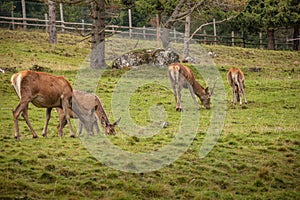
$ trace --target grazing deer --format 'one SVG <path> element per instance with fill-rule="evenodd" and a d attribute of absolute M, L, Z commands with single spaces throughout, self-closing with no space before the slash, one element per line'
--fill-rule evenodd
<path fill-rule="evenodd" d="M 244 80 L 244 75 L 242 71 L 238 68 L 232 67 L 234 68 L 230 68 L 227 74 L 227 78 L 230 85 L 232 89 L 232 100 L 231 102 L 235 104 L 238 100 L 239 101 L 241 106 L 242 104 L 242 94 L 244 97 L 245 104 L 247 104 L 246 95 L 245 97 L 245 92 L 244 87 L 245 89 Z"/>
<path fill-rule="evenodd" d="M 70 84 L 64 77 L 60 76 L 55 76 L 47 73 L 25 70 L 12 75 L 11 80 L 12 85 L 20 100 L 18 105 L 13 111 L 14 124 L 15 134 L 15 138 L 19 140 L 19 131 L 18 120 L 21 113 L 33 135 L 33 139 L 38 137 L 36 133 L 32 127 L 28 117 L 28 106 L 30 102 L 34 105 L 39 108 L 46 108 L 46 119 L 42 133 L 43 136 L 46 137 L 47 128 L 51 113 L 52 108 L 57 107 L 62 108 L 64 111 L 66 119 L 70 129 L 71 137 L 75 137 L 75 136 L 70 120 L 70 114 L 68 109 L 73 103 L 74 110 L 81 119 L 87 123 L 90 121 L 89 118 L 83 116 L 91 116 L 86 113 L 82 112 L 82 108 L 78 104 L 75 98 L 72 99 L 72 88 Z"/>
<path fill-rule="evenodd" d="M 77 100 L 86 111 L 90 113 L 94 113 L 92 123 L 91 122 L 92 127 L 90 128 L 92 131 L 94 126 L 98 134 L 100 131 L 98 125 L 97 120 L 95 116 L 97 116 L 100 121 L 102 126 L 105 131 L 105 134 L 110 135 L 114 135 L 116 134 L 115 130 L 115 126 L 119 124 L 120 118 L 115 122 L 111 124 L 109 121 L 107 116 L 101 104 L 100 100 L 96 95 L 88 93 L 81 91 L 74 91 L 74 96 L 75 96 Z M 62 130 L 65 125 L 66 125 L 67 121 L 63 109 L 59 108 L 57 108 L 57 110 L 59 117 L 60 124 L 57 126 L 58 130 Z M 81 134 L 83 122 L 80 119 L 79 121 L 78 134 Z M 70 110 L 69 109 L 70 117 L 75 118 L 77 118 L 76 114 Z"/>
<path fill-rule="evenodd" d="M 181 93 L 182 87 L 187 88 L 188 88 L 193 99 L 197 109 L 200 109 L 199 105 L 196 100 L 195 95 L 198 96 L 202 104 L 206 109 L 210 109 L 210 99 L 212 94 L 215 87 L 216 82 L 215 81 L 214 86 L 210 92 L 207 81 L 206 84 L 206 88 L 203 87 L 196 81 L 194 76 L 192 72 L 189 68 L 184 65 L 180 63 L 173 63 L 169 65 L 168 70 L 168 76 L 170 80 L 174 95 L 176 104 L 176 111 L 182 111 L 181 102 Z"/>

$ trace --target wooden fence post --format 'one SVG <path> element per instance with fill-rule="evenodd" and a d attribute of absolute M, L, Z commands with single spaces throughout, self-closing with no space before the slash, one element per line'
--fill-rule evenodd
<path fill-rule="evenodd" d="M 132 37 L 132 22 L 131 9 L 128 9 L 129 24 L 129 36 L 131 40 Z"/>
<path fill-rule="evenodd" d="M 63 7 L 62 3 L 59 3 L 60 13 L 61 23 L 62 29 L 61 29 L 63 33 L 64 31 L 64 26 L 65 28 L 64 21 L 63 11 Z"/>
<path fill-rule="evenodd" d="M 15 28 L 14 23 L 14 19 L 12 19 L 12 30 L 16 29 Z M 14 18 L 14 11 L 12 9 L 11 13 L 11 17 Z"/>
<path fill-rule="evenodd" d="M 262 32 L 259 32 L 259 41 L 260 49 L 263 49 L 263 45 Z"/>
<path fill-rule="evenodd" d="M 45 29 L 47 34 L 48 32 L 48 17 L 47 13 L 44 14 L 45 18 L 45 26 L 46 28 Z"/>
<path fill-rule="evenodd" d="M 27 24 L 26 26 L 27 22 L 25 19 L 26 19 L 26 5 L 25 0 L 23 0 L 21 1 L 22 7 L 22 15 L 24 20 L 23 21 L 23 30 L 27 30 Z"/>
<path fill-rule="evenodd" d="M 214 17 L 213 22 L 214 36 L 214 42 L 215 40 L 214 44 L 216 45 L 217 43 L 217 37 L 216 24 L 215 18 Z"/>
<path fill-rule="evenodd" d="M 160 18 L 159 14 L 156 14 L 156 18 L 157 32 L 157 41 L 159 44 L 160 40 Z"/>
<path fill-rule="evenodd" d="M 289 44 L 288 39 L 288 35 L 286 35 L 286 41 L 285 39 L 286 43 L 285 41 L 286 49 L 287 50 L 289 50 Z"/>
<path fill-rule="evenodd" d="M 146 39 L 146 33 L 145 26 L 143 26 L 143 38 Z"/>
<path fill-rule="evenodd" d="M 82 26 L 82 33 L 84 36 L 85 32 L 85 20 L 83 19 L 81 20 Z"/>

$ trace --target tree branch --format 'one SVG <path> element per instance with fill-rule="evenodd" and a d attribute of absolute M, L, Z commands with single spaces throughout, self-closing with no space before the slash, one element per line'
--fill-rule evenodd
<path fill-rule="evenodd" d="M 196 3 L 190 3 L 190 8 L 185 10 L 184 12 L 180 12 L 185 4 L 190 2 L 185 2 L 188 0 L 180 0 L 171 16 L 167 21 L 165 24 L 166 29 L 167 28 L 171 28 L 171 27 L 175 22 L 184 18 L 188 15 L 189 15 L 196 9 L 205 1 L 203 0 L 202 0 Z"/>
<path fill-rule="evenodd" d="M 188 41 L 190 41 L 196 33 L 204 27 L 210 25 L 214 24 L 212 23 L 214 22 L 209 22 L 204 24 L 203 24 L 196 29 L 193 33 L 188 39 Z M 232 16 L 222 20 L 218 21 L 215 22 L 215 24 L 223 23 L 223 22 L 227 21 L 236 17 L 237 15 L 236 16 Z"/>

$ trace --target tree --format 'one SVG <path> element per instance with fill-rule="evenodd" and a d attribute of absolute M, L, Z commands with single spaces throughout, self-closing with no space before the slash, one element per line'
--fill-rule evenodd
<path fill-rule="evenodd" d="M 232 0 L 221 0 L 219 1 L 209 1 L 197 2 L 197 4 L 186 4 L 187 9 L 185 9 L 191 11 L 189 12 L 191 13 L 186 16 L 185 25 L 184 48 L 183 56 L 184 58 L 188 57 L 189 53 L 189 43 L 195 34 L 203 28 L 209 25 L 215 24 L 219 24 L 229 20 L 235 17 L 237 11 L 238 13 L 240 9 L 243 5 L 243 1 L 239 1 L 238 4 L 235 2 L 230 1 Z M 201 23 L 195 23 L 199 25 L 198 26 L 194 26 L 194 31 L 191 36 L 190 34 L 191 28 L 191 19 L 193 16 L 193 21 L 199 22 Z M 207 18 L 206 21 L 201 21 L 198 19 L 201 18 Z M 219 19 L 218 21 L 211 22 L 211 21 L 216 18 L 220 18 Z M 189 5 L 194 5 L 194 10 L 190 10 L 191 6 Z M 207 22 L 208 19 L 209 22 Z M 193 11 L 195 10 L 196 12 Z"/>
<path fill-rule="evenodd" d="M 52 44 L 56 43 L 57 34 L 56 31 L 56 11 L 55 13 L 56 6 L 56 2 L 52 0 L 48 0 L 49 17 L 49 43 Z"/>
<path fill-rule="evenodd" d="M 293 50 L 300 50 L 300 2 L 297 0 L 292 0 L 291 3 L 290 15 L 292 16 L 293 32 Z"/>
<path fill-rule="evenodd" d="M 271 50 L 275 50 L 275 31 L 282 27 L 294 27 L 300 23 L 299 5 L 300 5 L 298 1 L 294 0 L 250 0 L 242 13 L 238 18 L 239 23 L 246 29 L 252 29 L 260 31 L 267 31 L 268 49 Z"/>
<path fill-rule="evenodd" d="M 93 22 L 93 26 L 90 34 L 88 34 L 88 39 L 90 36 L 92 41 L 91 49 L 90 64 L 90 68 L 95 69 L 107 66 L 105 60 L 105 32 L 106 4 L 109 3 L 105 0 L 86 0 L 85 3 L 90 11 L 90 16 Z M 55 8 L 56 2 L 72 5 L 80 4 L 84 3 L 80 0 L 48 0 L 49 12 L 49 24 L 50 28 L 49 35 L 49 43 L 55 43 L 56 41 L 55 16 Z"/>
<path fill-rule="evenodd" d="M 26 5 L 25 0 L 21 0 L 22 8 L 22 14 L 23 18 L 26 18 Z M 23 22 L 23 29 L 26 30 L 27 30 L 27 26 L 26 23 L 27 23 L 25 19 Z"/>
<path fill-rule="evenodd" d="M 94 25 L 91 32 L 92 40 L 92 48 L 90 60 L 90 66 L 92 69 L 96 69 L 107 66 L 105 60 L 105 1 L 103 0 L 92 0 L 94 1 L 90 1 L 88 6 L 89 6 L 91 14 L 91 17 L 93 21 L 93 25 Z"/>

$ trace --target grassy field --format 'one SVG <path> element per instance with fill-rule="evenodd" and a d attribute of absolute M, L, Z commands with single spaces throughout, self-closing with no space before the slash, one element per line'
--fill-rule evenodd
<path fill-rule="evenodd" d="M 58 43 L 54 46 L 47 44 L 47 35 L 43 33 L 0 30 L 0 68 L 6 69 L 6 73 L 0 75 L 0 121 L 1 125 L 0 136 L 0 199 L 299 199 L 300 193 L 300 69 L 300 53 L 288 51 L 271 51 L 220 46 L 202 46 L 208 50 L 219 54 L 214 60 L 225 85 L 227 105 L 225 122 L 222 133 L 212 151 L 204 158 L 199 158 L 199 151 L 208 129 L 212 111 L 201 109 L 199 119 L 201 121 L 191 145 L 176 161 L 158 170 L 146 173 L 130 173 L 114 169 L 91 154 L 84 144 L 90 140 L 102 142 L 103 137 L 98 136 L 70 138 L 66 127 L 63 138 L 58 138 L 56 127 L 59 119 L 54 111 L 50 120 L 47 139 L 41 136 L 44 120 L 45 110 L 36 108 L 31 104 L 29 108 L 29 116 L 33 126 L 40 137 L 34 140 L 25 122 L 20 116 L 20 124 L 21 141 L 14 141 L 12 111 L 19 102 L 10 84 L 10 78 L 14 70 L 28 69 L 35 65 L 51 69 L 54 74 L 64 75 L 74 86 L 79 68 L 89 51 L 88 41 L 79 42 L 82 38 L 66 34 L 58 35 Z M 134 153 L 156 151 L 170 142 L 177 131 L 181 115 L 175 111 L 174 99 L 170 88 L 145 85 L 136 90 L 130 98 L 129 112 L 135 122 L 141 126 L 147 125 L 153 120 L 149 111 L 153 105 L 163 106 L 166 116 L 166 125 L 153 137 L 142 137 L 128 135 L 117 128 L 118 135 L 104 138 L 124 150 Z M 110 120 L 114 120 L 111 105 L 114 89 L 120 79 L 128 71 L 107 69 L 109 70 L 95 70 L 95 74 L 102 74 L 95 91 L 101 100 Z M 241 106 L 230 104 L 231 92 L 226 80 L 226 72 L 232 66 L 239 67 L 244 71 L 246 79 L 246 93 L 249 104 Z M 251 72 L 252 67 L 261 68 L 260 72 Z M 162 73 L 166 73 L 166 69 L 159 69 Z M 124 44 L 117 42 L 120 49 Z M 141 81 L 143 77 L 137 77 L 137 81 Z M 200 83 L 205 82 L 199 78 Z M 189 109 L 194 109 L 192 104 Z"/>

